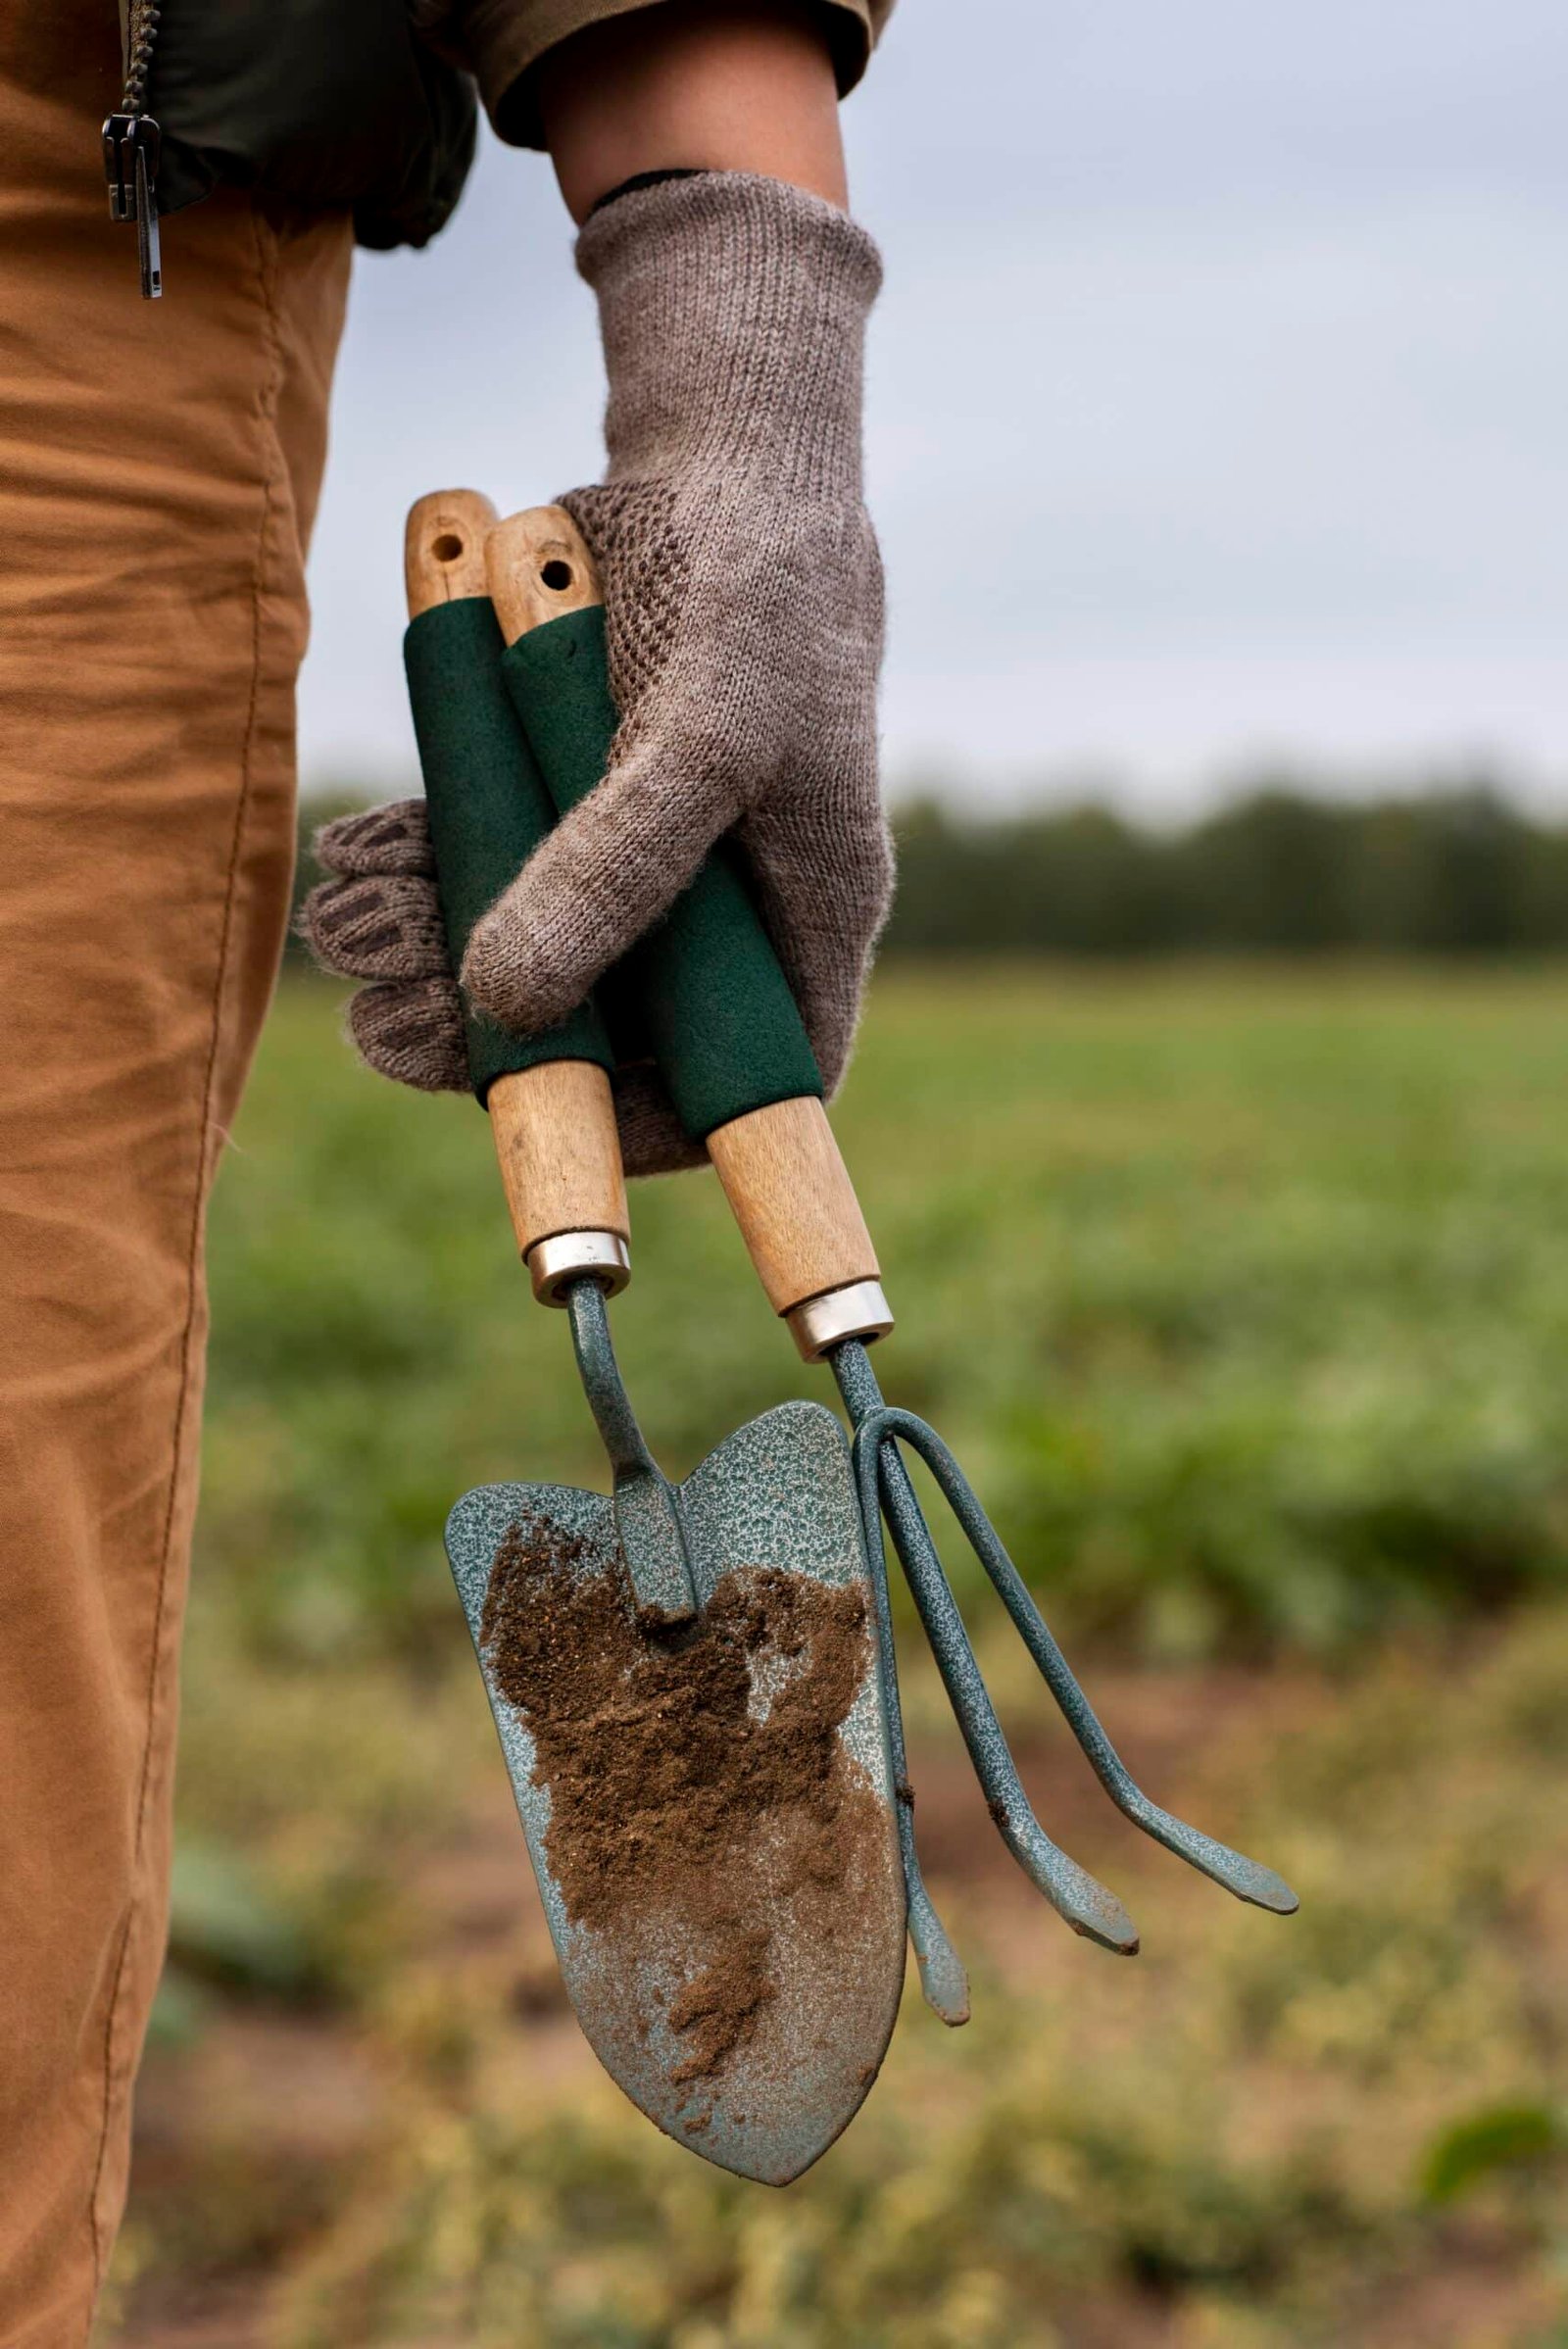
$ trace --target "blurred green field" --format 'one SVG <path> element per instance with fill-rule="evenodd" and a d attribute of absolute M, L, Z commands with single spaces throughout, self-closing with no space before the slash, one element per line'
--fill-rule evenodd
<path fill-rule="evenodd" d="M 1557 1785 L 1568 1746 L 1568 973 L 1386 969 L 1056 971 L 894 972 L 879 985 L 839 1126 L 901 1315 L 883 1383 L 950 1436 L 1130 1756 L 1157 1790 L 1285 1869 L 1304 1897 L 1288 1926 L 1236 1909 L 1115 1824 L 1005 1649 L 983 1630 L 1042 1816 L 1140 1915 L 1146 1954 L 1127 1967 L 1072 1941 L 1010 1873 L 905 1626 L 922 1825 L 938 1895 L 975 1964 L 977 2020 L 950 2035 L 912 2003 L 868 2110 L 811 2177 L 780 2196 L 727 2182 L 664 2143 L 601 2081 L 563 2012 L 438 1535 L 455 1494 L 496 1475 L 602 1481 L 560 1318 L 533 1309 L 514 1260 L 479 1112 L 395 1094 L 351 1064 L 324 983 L 292 980 L 278 1005 L 213 1212 L 214 1358 L 186 1689 L 174 1946 L 139 2114 L 137 2181 L 106 2337 L 142 2348 L 409 2342 L 557 2349 L 1099 2349 L 1099 2343 L 1237 2349 L 1330 2341 L 1567 2344 L 1568 1815 Z M 615 1313 L 626 1375 L 664 1465 L 683 1470 L 737 1421 L 794 1392 L 824 1393 L 769 1318 L 711 1181 L 687 1176 L 634 1196 L 636 1283 Z"/>

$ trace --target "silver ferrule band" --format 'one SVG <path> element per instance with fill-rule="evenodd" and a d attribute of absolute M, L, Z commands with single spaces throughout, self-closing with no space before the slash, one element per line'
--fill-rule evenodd
<path fill-rule="evenodd" d="M 566 1291 L 573 1281 L 587 1276 L 596 1279 L 609 1297 L 618 1295 L 631 1279 L 628 1245 L 618 1234 L 601 1229 L 559 1233 L 534 1244 L 525 1257 L 535 1298 L 548 1305 L 564 1306 Z"/>
<path fill-rule="evenodd" d="M 879 1280 L 861 1280 L 804 1301 L 784 1315 L 803 1359 L 818 1361 L 838 1345 L 853 1338 L 870 1342 L 892 1331 L 894 1318 Z"/>

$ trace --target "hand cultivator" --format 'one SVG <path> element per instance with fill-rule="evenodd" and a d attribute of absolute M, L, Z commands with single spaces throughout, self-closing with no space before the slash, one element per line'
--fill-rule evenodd
<path fill-rule="evenodd" d="M 1138 1934 L 1119 1901 L 1046 1836 L 1024 1795 L 902 1454 L 924 1461 L 1108 1795 L 1134 1824 L 1243 1899 L 1284 1915 L 1297 1904 L 1281 1878 L 1160 1810 L 1127 1774 L 950 1449 L 926 1423 L 884 1402 L 865 1347 L 893 1327 L 873 1248 L 829 1126 L 806 1032 L 740 871 L 722 847 L 597 996 L 551 1034 L 522 1041 L 471 1021 L 469 1073 L 490 1112 L 517 1242 L 540 1300 L 566 1308 L 585 1391 L 612 1468 L 612 1497 L 553 1486 L 488 1486 L 457 1503 L 447 1539 L 568 1990 L 595 2050 L 634 2100 L 676 2139 L 741 2175 L 782 2183 L 812 2162 L 857 2111 L 878 2070 L 896 2016 L 906 1932 L 929 2004 L 952 2025 L 967 2019 L 968 1985 L 920 1878 L 901 1722 L 882 1533 L 884 1517 L 991 1810 L 1013 1856 L 1068 1925 L 1109 1950 L 1132 1953 Z M 587 547 L 559 508 L 497 523 L 485 500 L 456 492 L 423 500 L 410 516 L 408 664 L 450 956 L 557 820 L 596 786 L 614 731 L 597 582 Z M 829 1363 L 856 1436 L 816 1403 L 789 1403 L 741 1428 L 677 1488 L 662 1477 L 643 1442 L 612 1349 L 607 1303 L 628 1278 L 628 1228 L 613 1091 L 641 1064 L 654 1067 L 687 1136 L 714 1164 L 769 1300 L 808 1361 Z"/>

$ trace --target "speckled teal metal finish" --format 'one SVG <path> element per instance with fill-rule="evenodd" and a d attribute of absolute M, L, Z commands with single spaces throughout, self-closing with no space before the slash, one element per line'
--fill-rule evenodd
<path fill-rule="evenodd" d="M 558 1485 L 504 1484 L 477 1489 L 456 1503 L 445 1530 L 448 1556 L 476 1650 L 564 1978 L 580 2023 L 601 2061 L 639 2107 L 679 2143 L 742 2177 L 781 2185 L 809 2166 L 842 2130 L 870 2090 L 896 2019 L 904 1968 L 905 1919 L 898 1900 L 876 1981 L 858 1980 L 852 2005 L 833 1982 L 831 1950 L 808 1949 L 768 2010 L 768 2036 L 738 2049 L 718 2082 L 676 2084 L 680 2047 L 657 2019 L 702 1963 L 701 1952 L 674 1951 L 654 1918 L 628 1983 L 623 1937 L 612 1964 L 594 1933 L 570 1919 L 549 1862 L 551 1793 L 535 1777 L 535 1750 L 526 1723 L 496 1684 L 480 1637 L 485 1599 L 496 1555 L 518 1520 L 539 1521 L 587 1544 L 575 1573 L 624 1576 L 613 1502 L 607 1496 Z M 732 1434 L 677 1490 L 686 1552 L 699 1605 L 706 1604 L 721 1575 L 736 1565 L 767 1565 L 832 1585 L 860 1584 L 872 1616 L 879 1607 L 861 1538 L 861 1516 L 843 1429 L 833 1414 L 811 1402 L 792 1402 L 770 1411 Z M 873 1642 L 862 1682 L 838 1736 L 876 1794 L 886 1819 L 885 1878 L 896 1889 L 902 1880 L 886 1677 Z M 644 2035 L 633 2019 L 650 2014 L 657 2020 Z M 797 1975 L 809 1994 L 790 1988 Z"/>
<path fill-rule="evenodd" d="M 1118 1900 L 1049 1839 L 1032 1813 L 965 1633 L 963 1623 L 898 1447 L 906 1442 L 925 1461 L 1108 1795 L 1134 1824 L 1240 1898 L 1281 1915 L 1295 1912 L 1298 1897 L 1277 1874 L 1177 1819 L 1144 1795 L 1121 1761 L 950 1448 L 924 1420 L 886 1404 L 864 1346 L 853 1340 L 836 1349 L 830 1361 L 855 1431 L 854 1457 L 867 1546 L 880 1553 L 883 1512 L 960 1728 L 999 1830 L 1020 1865 L 1072 1929 L 1114 1951 L 1130 1955 L 1138 1946 L 1137 1931 Z M 912 1919 L 917 1871 L 909 1877 Z"/>
<path fill-rule="evenodd" d="M 865 1547 L 875 1601 L 878 1653 L 898 1811 L 898 1828 L 906 1902 L 908 1938 L 915 1955 L 923 1998 L 942 2021 L 955 2029 L 970 2020 L 970 2000 L 966 1971 L 936 1911 L 923 1882 L 913 1829 L 914 1792 L 907 1771 L 890 1600 L 880 1522 L 864 1518 L 862 1502 L 862 1524 L 867 1533 Z"/>
<path fill-rule="evenodd" d="M 605 1295 L 596 1279 L 586 1278 L 574 1282 L 565 1297 L 575 1354 L 585 1394 L 612 1469 L 614 1521 L 640 1614 L 649 1622 L 674 1625 L 691 1619 L 698 1606 L 678 1493 L 658 1468 L 641 1434 L 615 1361 Z"/>

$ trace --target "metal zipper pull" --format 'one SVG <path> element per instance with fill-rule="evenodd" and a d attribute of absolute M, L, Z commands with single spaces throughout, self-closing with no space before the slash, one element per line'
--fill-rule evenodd
<path fill-rule="evenodd" d="M 152 129 L 154 143 L 152 155 L 145 137 L 138 139 L 135 152 L 135 182 L 138 246 L 142 297 L 146 300 L 159 299 L 162 293 L 161 243 L 155 185 L 157 125 L 142 118 L 143 125 Z"/>
<path fill-rule="evenodd" d="M 137 226 L 142 298 L 159 299 L 163 291 L 156 179 L 161 147 L 161 127 L 152 117 L 140 114 L 117 113 L 105 120 L 102 136 L 111 220 L 134 222 Z"/>

